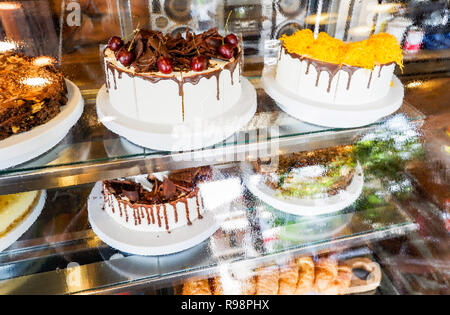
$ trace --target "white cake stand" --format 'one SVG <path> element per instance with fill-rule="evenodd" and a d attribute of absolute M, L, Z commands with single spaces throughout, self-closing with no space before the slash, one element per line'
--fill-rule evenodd
<path fill-rule="evenodd" d="M 45 205 L 46 199 L 46 192 L 44 189 L 40 194 L 39 198 L 36 204 L 30 212 L 23 221 L 19 223 L 16 227 L 6 234 L 4 237 L 0 238 L 0 252 L 12 245 L 15 242 L 30 228 L 32 224 L 36 221 Z"/>
<path fill-rule="evenodd" d="M 42 125 L 35 127 L 29 131 L 12 136 L 0 141 L 0 169 L 3 169 L 15 166 L 33 159 L 48 151 L 55 146 L 66 136 L 69 131 L 82 115 L 84 107 L 84 102 L 79 89 L 74 83 L 66 79 L 68 94 L 68 101 L 66 105 L 61 107 L 61 112 L 55 117 L 46 123 Z"/>
<path fill-rule="evenodd" d="M 277 191 L 266 185 L 263 176 L 254 172 L 250 164 L 246 163 L 242 166 L 246 176 L 246 185 L 250 192 L 264 202 L 280 211 L 301 216 L 313 216 L 336 212 L 344 209 L 352 204 L 357 200 L 361 193 L 364 185 L 364 178 L 362 169 L 359 163 L 358 163 L 354 177 L 348 187 L 340 192 L 336 195 L 318 199 L 304 198 L 306 199 L 292 198 L 285 198 L 277 195 Z"/>
<path fill-rule="evenodd" d="M 124 137 L 134 144 L 147 148 L 155 150 L 168 151 L 185 151 L 196 150 L 216 144 L 228 138 L 247 124 L 255 114 L 257 106 L 257 95 L 254 86 L 246 79 L 242 77 L 242 94 L 240 100 L 229 110 L 226 113 L 219 115 L 204 122 L 200 121 L 191 123 L 185 123 L 176 125 L 160 124 L 153 124 L 137 120 L 126 116 L 120 113 L 112 107 L 107 91 L 106 86 L 102 87 L 97 96 L 97 111 L 99 119 L 109 130 Z"/>
<path fill-rule="evenodd" d="M 324 103 L 308 99 L 295 94 L 279 85 L 275 78 L 276 70 L 276 66 L 265 66 L 262 77 L 262 84 L 267 94 L 272 97 L 283 111 L 295 118 L 316 125 L 335 128 L 353 128 L 365 126 L 373 123 L 397 111 L 402 106 L 404 95 L 404 88 L 399 79 L 395 76 L 392 78 L 394 83 L 387 96 L 374 102 L 354 105 L 343 105 Z"/>
<path fill-rule="evenodd" d="M 102 185 L 99 181 L 94 187 L 88 200 L 88 211 L 89 221 L 93 230 L 100 239 L 110 246 L 124 252 L 132 254 L 151 256 L 171 254 L 185 250 L 199 244 L 208 238 L 218 230 L 220 226 L 220 222 L 216 219 L 216 213 L 213 211 L 206 211 L 203 215 L 203 219 L 195 220 L 192 225 L 176 229 L 170 233 L 166 232 L 141 232 L 132 230 L 122 226 L 117 223 L 103 210 L 104 202 L 102 191 Z"/>

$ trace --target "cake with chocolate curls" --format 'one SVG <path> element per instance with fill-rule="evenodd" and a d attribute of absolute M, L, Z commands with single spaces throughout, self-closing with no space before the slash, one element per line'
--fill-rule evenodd
<path fill-rule="evenodd" d="M 200 34 L 195 34 L 187 30 L 184 35 L 180 34 L 174 36 L 151 30 L 138 29 L 126 39 L 118 37 L 112 37 L 104 51 L 104 61 L 106 77 L 106 85 L 109 95 L 110 102 L 114 109 L 123 115 L 137 120 L 157 124 L 174 125 L 186 122 L 203 121 L 220 116 L 230 110 L 239 100 L 241 96 L 241 78 L 242 50 L 235 35 L 231 34 L 224 36 L 220 35 L 216 29 L 212 29 Z"/>
<path fill-rule="evenodd" d="M 105 211 L 118 223 L 133 230 L 149 232 L 169 232 L 175 229 L 192 224 L 195 220 L 202 219 L 205 208 L 199 184 L 211 179 L 212 171 L 210 167 L 202 167 L 170 172 L 167 176 L 142 175 L 126 179 L 108 180 L 103 182 L 103 194 L 105 202 Z"/>
<path fill-rule="evenodd" d="M 49 57 L 28 57 L 20 54 L 6 53 L 0 53 L 0 140 L 4 139 L 16 134 L 29 130 L 50 120 L 60 113 L 60 107 L 66 104 L 67 100 L 67 90 L 65 81 L 61 72 L 54 67 Z"/>

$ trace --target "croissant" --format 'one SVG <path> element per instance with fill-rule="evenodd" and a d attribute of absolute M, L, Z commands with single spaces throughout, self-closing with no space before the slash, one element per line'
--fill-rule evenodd
<path fill-rule="evenodd" d="M 263 267 L 257 269 L 256 284 L 256 295 L 276 295 L 278 292 L 279 275 L 279 271 L 277 266 L 272 266 L 270 267 Z"/>
<path fill-rule="evenodd" d="M 342 266 L 340 265 L 338 269 L 338 279 L 337 279 L 339 287 L 338 290 L 338 294 L 343 294 L 351 285 L 352 276 L 353 276 L 352 270 L 353 269 L 348 266 Z"/>
<path fill-rule="evenodd" d="M 338 276 L 338 267 L 337 262 L 333 260 L 328 258 L 322 258 L 317 261 L 315 267 L 315 272 L 314 291 L 319 293 L 326 294 L 336 294 L 336 287 L 332 285 L 337 278 Z"/>
<path fill-rule="evenodd" d="M 192 281 L 185 282 L 182 289 L 182 295 L 212 295 L 208 279 L 204 279 L 205 280 Z"/>
<path fill-rule="evenodd" d="M 240 285 L 241 287 L 241 295 L 255 295 L 256 293 L 256 278 L 257 277 L 253 276 L 252 277 L 242 280 Z"/>
<path fill-rule="evenodd" d="M 312 291 L 314 283 L 315 275 L 315 266 L 313 261 L 311 257 L 301 257 L 296 260 L 296 264 L 298 265 L 298 280 L 295 292 L 296 295 L 302 295 Z"/>
<path fill-rule="evenodd" d="M 279 283 L 279 287 L 278 294 L 281 295 L 293 295 L 297 289 L 297 285 L 299 274 L 299 267 L 296 262 L 292 262 L 287 265 L 283 267 L 280 267 Z"/>
<path fill-rule="evenodd" d="M 209 286 L 213 295 L 223 295 L 223 289 L 222 284 L 219 277 L 216 277 L 209 279 Z"/>

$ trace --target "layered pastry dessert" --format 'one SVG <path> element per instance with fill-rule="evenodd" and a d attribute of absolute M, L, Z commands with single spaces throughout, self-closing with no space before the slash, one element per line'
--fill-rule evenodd
<path fill-rule="evenodd" d="M 0 53 L 0 140 L 22 132 L 27 131 L 50 120 L 60 113 L 60 107 L 66 104 L 67 100 L 67 90 L 65 81 L 63 75 L 52 63 L 51 57 L 39 57 L 33 58 L 22 55 L 9 53 Z"/>
<path fill-rule="evenodd" d="M 396 38 L 390 34 L 382 33 L 372 35 L 369 39 L 357 42 L 347 43 L 331 37 L 325 33 L 320 33 L 315 40 L 312 31 L 305 29 L 298 31 L 290 36 L 284 35 L 281 39 L 281 46 L 276 76 L 276 80 L 278 84 L 295 95 L 318 102 L 333 104 L 346 105 L 362 104 L 375 101 L 385 97 L 393 84 L 393 74 L 396 64 L 403 68 L 403 57 L 401 47 Z"/>
<path fill-rule="evenodd" d="M 19 224 L 23 221 L 35 206 L 40 197 L 40 191 L 34 191 L 32 192 L 21 193 L 17 194 L 5 195 L 0 196 L 0 238 L 4 236 L 15 228 Z"/>
<path fill-rule="evenodd" d="M 212 278 L 186 281 L 180 291 L 181 295 L 226 295 L 304 295 L 309 294 L 340 295 L 367 292 L 376 289 L 381 281 L 381 271 L 379 265 L 364 257 L 341 261 L 337 261 L 329 257 L 320 257 L 316 259 L 312 257 L 300 257 L 282 265 L 274 265 L 261 267 L 254 270 L 245 277 L 239 277 L 234 274 L 231 278 L 224 281 L 218 276 Z M 362 280 L 353 275 L 353 269 L 361 269 L 371 274 L 366 280 Z"/>
<path fill-rule="evenodd" d="M 255 171 L 264 176 L 265 182 L 272 189 L 276 190 L 280 197 L 293 198 L 322 198 L 337 194 L 349 186 L 354 176 L 357 164 L 354 158 L 354 151 L 353 146 L 340 146 L 329 148 L 306 152 L 299 152 L 280 156 L 276 159 L 271 158 L 264 160 L 259 159 L 253 163 Z"/>
<path fill-rule="evenodd" d="M 230 34 L 223 38 L 215 28 L 198 35 L 186 31 L 185 38 L 180 34 L 175 37 L 169 34 L 165 35 L 158 31 L 146 30 L 141 29 L 134 32 L 128 42 L 116 36 L 111 38 L 107 47 L 104 51 L 106 82 L 110 102 L 117 111 L 126 116 L 137 120 L 157 124 L 176 124 L 185 122 L 202 121 L 219 116 L 227 111 L 237 103 L 241 95 L 241 85 L 240 78 L 242 58 L 242 50 L 235 35 Z"/>
<path fill-rule="evenodd" d="M 193 224 L 195 220 L 203 218 L 205 208 L 199 184 L 212 178 L 212 170 L 209 166 L 199 168 L 171 172 L 162 178 L 158 178 L 153 175 L 143 175 L 125 179 L 103 181 L 103 194 L 105 203 L 104 210 L 117 222 L 121 225 L 133 230 L 148 232 L 170 232 L 178 228 Z"/>

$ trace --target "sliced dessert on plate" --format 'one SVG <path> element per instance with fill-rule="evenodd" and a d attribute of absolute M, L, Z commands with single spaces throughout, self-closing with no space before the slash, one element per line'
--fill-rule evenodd
<path fill-rule="evenodd" d="M 196 220 L 202 219 L 206 210 L 199 184 L 212 178 L 212 170 L 209 166 L 178 171 L 173 171 L 166 176 L 162 176 L 158 178 L 153 175 L 143 175 L 125 179 L 103 181 L 104 211 L 121 225 L 133 230 L 147 232 L 170 232 L 178 228 L 190 225 Z"/>
<path fill-rule="evenodd" d="M 4 195 L 0 196 L 0 239 L 2 238 L 20 224 L 28 215 L 36 205 L 41 195 L 41 191 L 35 191 L 29 192 L 16 194 Z"/>
<path fill-rule="evenodd" d="M 364 183 L 364 178 L 361 166 L 354 158 L 353 145 L 335 147 L 307 152 L 300 152 L 271 157 L 263 159 L 259 158 L 251 164 L 243 164 L 244 171 L 247 175 L 245 179 L 247 188 L 253 194 L 266 204 L 280 211 L 301 216 L 315 216 L 340 211 L 352 205 L 361 194 Z"/>
<path fill-rule="evenodd" d="M 125 116 L 137 120 L 157 124 L 163 124 L 174 125 L 180 123 L 206 120 L 226 112 L 238 102 L 241 96 L 241 81 L 242 51 L 237 39 L 233 34 L 223 37 L 214 29 L 196 35 L 187 30 L 184 38 L 181 34 L 174 37 L 169 34 L 165 35 L 157 31 L 140 29 L 135 31 L 126 42 L 118 37 L 112 37 L 103 53 L 105 65 L 106 83 L 109 95 L 109 100 L 115 110 Z"/>
<path fill-rule="evenodd" d="M 284 35 L 281 39 L 281 46 L 278 64 L 276 70 L 276 82 L 285 89 L 303 98 L 323 103 L 341 105 L 349 105 L 369 103 L 383 98 L 387 95 L 393 83 L 393 74 L 396 64 L 403 68 L 403 58 L 401 46 L 395 37 L 389 34 L 383 33 L 376 34 L 363 41 L 347 43 L 329 36 L 325 33 L 320 33 L 316 40 L 309 29 L 302 29 L 290 36 Z"/>
<path fill-rule="evenodd" d="M 317 150 L 308 152 L 300 152 L 287 155 L 282 155 L 275 159 L 257 160 L 254 164 L 254 168 L 257 173 L 263 175 L 266 185 L 277 192 L 277 196 L 284 198 L 306 198 L 317 199 L 335 195 L 349 186 L 355 174 L 357 164 L 353 157 L 353 146 L 342 146 L 338 147 Z"/>
<path fill-rule="evenodd" d="M 31 129 L 47 122 L 59 114 L 61 106 L 64 106 L 67 102 L 67 90 L 66 83 L 62 74 L 53 64 L 53 60 L 49 57 L 28 57 L 20 54 L 6 53 L 0 53 L 0 140 L 7 138 L 11 136 Z"/>

